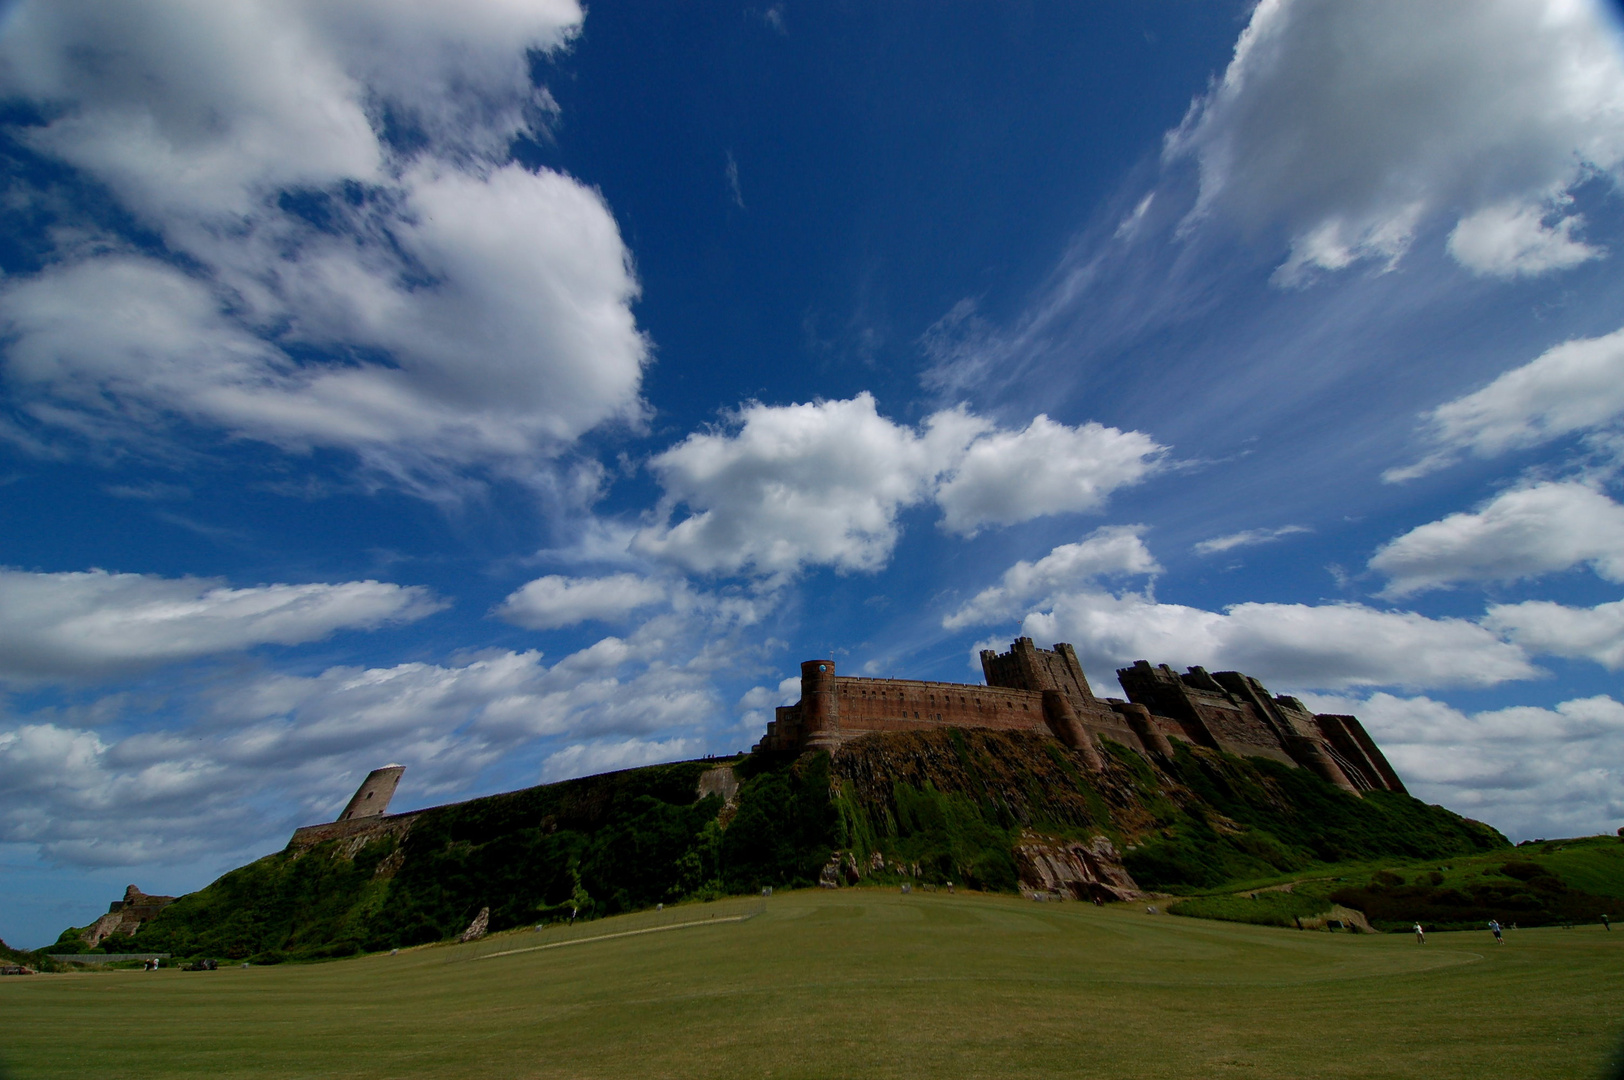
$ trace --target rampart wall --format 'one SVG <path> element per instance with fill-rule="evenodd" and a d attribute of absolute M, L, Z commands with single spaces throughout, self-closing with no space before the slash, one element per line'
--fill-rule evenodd
<path fill-rule="evenodd" d="M 1146 754 L 1170 755 L 1175 740 L 1251 757 L 1267 757 L 1288 765 L 1306 767 L 1345 791 L 1404 790 L 1401 781 L 1355 717 L 1313 715 L 1295 698 L 1271 695 L 1256 679 L 1237 672 L 1209 673 L 1197 666 L 1182 674 L 1142 661 L 1117 673 L 1128 700 L 1097 698 L 1071 646 L 1060 642 L 1051 650 L 1037 649 L 1029 638 L 1018 638 L 1006 654 L 986 650 L 980 655 L 987 685 L 839 676 L 830 660 L 803 662 L 801 701 L 778 709 L 757 751 L 835 750 L 842 742 L 876 732 L 952 727 L 1047 731 L 1101 768 L 1098 741 L 1104 737 Z"/>
<path fill-rule="evenodd" d="M 836 681 L 840 696 L 840 723 L 843 731 L 864 731 L 908 730 L 923 721 L 936 725 L 1017 730 L 1048 730 L 1043 714 L 1041 693 L 1007 688 L 909 680 L 839 677 Z"/>

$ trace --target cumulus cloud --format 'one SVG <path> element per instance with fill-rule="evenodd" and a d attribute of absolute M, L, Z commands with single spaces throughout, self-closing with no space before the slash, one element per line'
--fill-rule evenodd
<path fill-rule="evenodd" d="M 582 578 L 548 575 L 530 582 L 514 592 L 496 609 L 495 614 L 514 624 L 536 630 L 559 628 L 590 620 L 621 619 L 633 611 L 662 602 L 668 598 L 668 589 L 664 584 L 636 574 L 624 573 L 600 578 Z"/>
<path fill-rule="evenodd" d="M 873 397 L 865 392 L 852 399 L 785 406 L 747 405 L 726 429 L 694 434 L 653 459 L 651 466 L 665 490 L 658 523 L 642 530 L 633 541 L 633 550 L 701 572 L 787 573 L 809 564 L 829 564 L 843 570 L 876 570 L 888 560 L 898 537 L 897 516 L 902 509 L 934 499 L 943 507 L 943 527 L 966 535 L 990 523 L 1009 524 L 1048 514 L 1097 510 L 1111 491 L 1149 475 L 1165 450 L 1143 434 L 1088 424 L 1072 428 L 1039 416 L 1022 431 L 1005 431 L 961 408 L 934 413 L 916 431 L 879 415 Z M 680 506 L 687 514 L 671 521 Z"/>
<path fill-rule="evenodd" d="M 1143 525 L 1101 527 L 1081 542 L 1058 546 L 1036 562 L 1018 561 L 1004 573 L 1000 584 L 985 589 L 957 611 L 943 619 L 944 629 L 955 629 L 994 622 L 1016 613 L 1022 605 L 1079 587 L 1103 577 L 1160 573 L 1162 569 L 1142 541 Z"/>
<path fill-rule="evenodd" d="M 1203 556 L 1225 552 L 1240 547 L 1255 546 L 1274 542 L 1286 536 L 1310 532 L 1304 526 L 1290 525 L 1271 529 L 1259 529 L 1247 530 L 1199 542 L 1192 547 L 1193 553 Z"/>
<path fill-rule="evenodd" d="M 1013 524 L 1049 514 L 1098 510 L 1113 490 L 1140 482 L 1155 468 L 1165 450 L 1142 432 L 1122 431 L 1091 422 L 1071 429 L 1040 414 L 1021 431 L 992 431 L 974 440 L 935 495 L 943 511 L 943 526 L 951 532 L 972 536 L 987 524 Z"/>
<path fill-rule="evenodd" d="M 1467 581 L 1503 581 L 1536 577 L 1586 564 L 1607 581 L 1624 582 L 1624 507 L 1587 485 L 1573 482 L 1546 482 L 1502 493 L 1473 513 L 1457 513 L 1419 527 L 1385 544 L 1369 561 L 1370 568 L 1390 577 L 1384 595 L 1403 596 Z"/>
<path fill-rule="evenodd" d="M 1365 699 L 1305 694 L 1305 702 L 1317 711 L 1359 715 L 1414 795 L 1491 823 L 1515 839 L 1593 834 L 1618 828 L 1624 816 L 1624 704 L 1605 696 L 1566 701 L 1549 708 L 1518 706 L 1469 714 L 1427 697 L 1403 698 L 1378 692 Z"/>
<path fill-rule="evenodd" d="M 557 454 L 582 433 L 608 421 L 641 422 L 640 378 L 649 350 L 629 310 L 639 291 L 625 247 L 602 196 L 566 175 L 507 163 L 511 140 L 541 130 L 555 106 L 530 80 L 527 51 L 562 48 L 583 17 L 575 3 L 429 5 L 250 3 L 206 8 L 176 0 L 143 0 L 110 14 L 91 4 L 23 2 L 12 9 L 0 48 L 0 87 L 41 107 L 48 122 L 14 131 L 34 148 L 105 184 L 142 225 L 162 236 L 174 262 L 146 256 L 93 221 L 73 223 L 96 242 L 60 250 L 40 274 L 9 281 L 0 296 L 0 319 L 10 340 L 5 371 L 37 424 L 94 439 L 151 440 L 156 421 L 172 417 L 300 451 L 314 445 L 352 450 L 383 470 L 406 473 Z"/>
<path fill-rule="evenodd" d="M 1349 603 L 1319 605 L 1242 602 L 1220 612 L 1157 602 L 1143 595 L 1083 591 L 1056 597 L 1049 610 L 1031 611 L 1022 621 L 1022 633 L 1042 641 L 1071 641 L 1090 672 L 1113 671 L 1140 658 L 1181 667 L 1192 665 L 1246 671 L 1278 689 L 1337 689 L 1356 686 L 1485 687 L 1540 675 L 1523 650 L 1473 622 L 1456 618 L 1435 619 L 1411 612 L 1389 612 Z"/>
<path fill-rule="evenodd" d="M 1221 82 L 1196 103 L 1167 143 L 1167 158 L 1193 157 L 1199 165 L 1200 193 L 1192 218 L 1221 217 L 1252 234 L 1284 234 L 1291 252 L 1275 276 L 1280 284 L 1301 284 L 1316 270 L 1336 271 L 1365 259 L 1390 264 L 1403 255 L 1424 222 L 1456 216 L 1449 251 L 1473 272 L 1504 275 L 1531 274 L 1558 269 L 1601 254 L 1573 236 L 1580 222 L 1567 211 L 1567 191 L 1596 171 L 1615 172 L 1624 160 L 1624 60 L 1615 26 L 1603 4 L 1590 0 L 1485 0 L 1472 4 L 1387 0 L 1351 5 L 1331 0 L 1265 0 L 1256 5 Z"/>
<path fill-rule="evenodd" d="M 1391 482 L 1410 479 L 1449 465 L 1460 451 L 1487 458 L 1616 422 L 1624 413 L 1624 333 L 1624 329 L 1600 337 L 1572 340 L 1552 347 L 1531 362 L 1500 375 L 1486 387 L 1443 404 L 1425 416 L 1429 437 L 1439 449 L 1417 464 L 1388 471 L 1383 478 Z"/>
<path fill-rule="evenodd" d="M 1488 610 L 1484 624 L 1535 654 L 1590 659 L 1612 670 L 1624 669 L 1624 601 L 1601 604 L 1591 608 L 1575 608 L 1548 601 L 1529 601 L 1516 604 L 1493 605 Z"/>
<path fill-rule="evenodd" d="M 51 574 L 0 570 L 0 677 L 23 682 L 105 676 L 269 644 L 290 645 L 319 640 L 341 629 L 366 629 L 419 619 L 445 607 L 425 589 L 371 581 L 301 585 L 277 584 L 235 589 L 217 580 L 111 573 L 99 570 Z"/>

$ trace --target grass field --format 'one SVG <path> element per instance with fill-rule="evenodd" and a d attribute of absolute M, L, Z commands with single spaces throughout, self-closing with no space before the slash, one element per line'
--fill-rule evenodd
<path fill-rule="evenodd" d="M 1520 930 L 1498 949 L 1486 932 L 1430 935 L 1425 947 L 1404 936 L 1313 933 L 1146 914 L 1142 907 L 1039 903 L 1007 896 L 846 890 L 778 894 L 754 917 L 745 901 L 692 905 L 557 929 L 328 963 L 241 969 L 54 975 L 0 979 L 0 1077 L 347 1077 L 1128 1077 L 1588 1078 L 1605 1076 L 1624 1035 L 1624 929 Z"/>

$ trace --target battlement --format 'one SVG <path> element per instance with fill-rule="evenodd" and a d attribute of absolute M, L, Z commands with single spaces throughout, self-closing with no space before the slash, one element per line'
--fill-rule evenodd
<path fill-rule="evenodd" d="M 802 663 L 802 698 L 797 704 L 779 707 L 756 751 L 835 750 L 845 741 L 875 732 L 953 727 L 1045 731 L 1083 754 L 1088 763 L 1100 769 L 1099 740 L 1105 737 L 1147 755 L 1170 757 L 1177 741 L 1308 768 L 1345 791 L 1404 790 L 1402 782 L 1355 717 L 1311 714 L 1296 698 L 1271 695 L 1258 680 L 1238 672 L 1209 673 L 1197 666 L 1182 674 L 1141 660 L 1117 673 L 1128 700 L 1097 698 L 1071 645 L 1059 642 L 1046 651 L 1022 636 L 1003 654 L 984 649 L 980 657 L 987 685 L 841 676 L 827 659 Z"/>

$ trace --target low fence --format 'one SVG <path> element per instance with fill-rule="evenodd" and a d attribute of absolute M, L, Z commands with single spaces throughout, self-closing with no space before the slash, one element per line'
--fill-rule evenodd
<path fill-rule="evenodd" d="M 167 960 L 171 957 L 171 953 L 104 954 L 89 953 L 75 954 L 47 954 L 50 959 L 57 962 L 99 964 L 127 961 Z"/>

